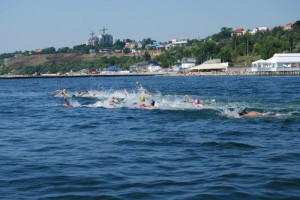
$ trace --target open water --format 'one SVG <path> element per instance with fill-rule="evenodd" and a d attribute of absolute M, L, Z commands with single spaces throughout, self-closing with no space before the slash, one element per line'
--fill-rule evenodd
<path fill-rule="evenodd" d="M 179 199 L 300 199 L 300 77 L 212 76 L 210 77 L 120 77 L 45 79 L 22 79 L 0 80 L 0 199 Z M 155 100 L 156 109 L 148 110 L 138 108 L 141 94 L 149 100 Z M 263 116 L 252 118 L 239 117 L 238 110 L 246 107 L 249 111 L 254 110 L 261 112 Z M 61 94 L 54 94 L 54 90 L 60 90 L 65 88 L 68 92 L 68 99 L 73 107 L 64 107 Z M 202 109 L 195 109 L 192 102 L 183 101 L 186 94 L 193 100 L 197 98 L 205 105 Z M 152 96 L 146 95 L 137 90 L 136 81 L 151 92 Z M 115 106 L 109 105 L 109 100 L 113 96 L 118 102 Z M 81 97 L 71 98 L 83 91 L 88 92 Z"/>

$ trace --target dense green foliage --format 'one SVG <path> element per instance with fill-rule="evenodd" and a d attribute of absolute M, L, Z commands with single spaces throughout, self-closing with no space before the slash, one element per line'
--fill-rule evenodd
<path fill-rule="evenodd" d="M 161 55 L 152 58 L 146 50 L 143 56 L 134 56 L 130 53 L 130 49 L 125 46 L 126 42 L 133 42 L 129 39 L 121 40 L 116 40 L 113 46 L 108 43 L 101 44 L 96 46 L 81 44 L 83 45 L 77 45 L 72 48 L 67 47 L 63 47 L 56 50 L 54 47 L 45 48 L 40 51 L 7 53 L 0 55 L 0 66 L 5 65 L 4 59 L 13 59 L 15 55 L 20 54 L 27 56 L 38 54 L 88 54 L 92 52 L 98 53 L 101 49 L 115 50 L 121 52 L 125 56 L 105 56 L 100 59 L 89 61 L 81 61 L 53 62 L 43 66 L 18 66 L 13 68 L 5 67 L 0 67 L 0 74 L 5 74 L 9 73 L 16 74 L 21 74 L 46 73 L 69 72 L 70 70 L 77 71 L 82 69 L 101 68 L 112 65 L 115 65 L 121 69 L 128 70 L 130 66 L 138 62 L 147 61 L 152 59 L 161 63 L 163 67 L 169 67 L 179 62 L 183 57 L 192 57 L 196 58 L 197 64 L 201 64 L 207 60 L 220 57 L 223 62 L 236 62 L 241 57 L 247 57 L 251 58 L 255 56 L 264 59 L 272 57 L 274 53 L 292 52 L 296 53 L 300 52 L 300 21 L 297 21 L 291 30 L 285 30 L 281 27 L 275 27 L 270 31 L 259 31 L 253 35 L 248 32 L 242 35 L 232 34 L 234 29 L 225 27 L 221 28 L 220 32 L 204 39 L 200 40 L 189 40 L 187 45 L 173 47 L 169 49 L 162 49 Z M 154 42 L 150 37 L 141 41 L 142 46 L 141 49 L 145 50 L 145 46 Z"/>
<path fill-rule="evenodd" d="M 164 67 L 168 67 L 179 61 L 184 57 L 192 57 L 196 58 L 198 64 L 200 64 L 207 60 L 215 58 L 221 58 L 225 62 L 236 62 L 239 57 L 244 56 L 259 56 L 263 59 L 267 59 L 271 57 L 276 53 L 280 53 L 287 52 L 296 53 L 300 52 L 300 21 L 296 21 L 292 30 L 283 30 L 282 27 L 276 27 L 269 31 L 259 31 L 254 34 L 246 33 L 240 36 L 232 33 L 232 29 L 230 28 L 223 27 L 220 32 L 200 41 L 196 40 L 189 41 L 188 47 L 175 47 L 165 51 L 159 56 L 155 58 L 155 60 L 161 62 Z"/>

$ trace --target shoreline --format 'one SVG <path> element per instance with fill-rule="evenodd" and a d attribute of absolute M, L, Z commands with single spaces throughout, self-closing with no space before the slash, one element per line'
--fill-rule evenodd
<path fill-rule="evenodd" d="M 0 79 L 18 79 L 39 78 L 71 78 L 92 77 L 123 77 L 144 76 L 300 76 L 300 71 L 278 71 L 260 72 L 238 71 L 229 71 L 227 72 L 189 72 L 185 73 L 169 72 L 165 72 L 143 73 L 117 73 L 119 72 L 113 73 L 93 74 L 65 75 L 55 75 L 51 74 L 35 75 L 0 75 Z"/>

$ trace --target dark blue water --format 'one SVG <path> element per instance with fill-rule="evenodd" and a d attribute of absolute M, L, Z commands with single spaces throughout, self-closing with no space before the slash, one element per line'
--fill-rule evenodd
<path fill-rule="evenodd" d="M 140 77 L 41 79 L 0 80 L 0 199 L 223 199 L 300 199 L 300 77 L 262 77 L 216 76 L 214 77 Z M 147 98 L 156 100 L 156 110 L 146 110 L 138 108 L 138 98 L 140 94 L 136 90 L 135 81 L 139 81 L 154 95 Z M 245 108 L 263 113 L 263 117 L 245 118 L 237 116 L 238 109 Z M 53 91 L 64 88 L 68 90 L 69 99 L 73 107 L 62 106 L 63 98 L 58 95 L 53 95 Z M 193 108 L 192 104 L 181 101 L 187 93 L 192 99 L 199 98 L 204 104 L 204 108 L 199 110 Z M 70 98 L 71 94 L 76 94 L 81 91 L 87 91 L 93 95 L 87 98 Z M 115 108 L 108 106 L 107 101 L 113 95 L 118 97 L 119 103 Z M 130 94 L 126 96 L 120 91 L 126 90 Z"/>

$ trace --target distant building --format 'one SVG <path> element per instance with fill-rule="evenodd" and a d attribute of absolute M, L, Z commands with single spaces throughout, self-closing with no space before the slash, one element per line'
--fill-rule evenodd
<path fill-rule="evenodd" d="M 233 30 L 232 35 L 232 36 L 235 35 L 240 36 L 245 34 L 247 32 L 242 28 L 237 29 Z"/>
<path fill-rule="evenodd" d="M 173 39 L 171 42 L 171 44 L 176 45 L 180 45 L 189 43 L 188 42 L 188 40 L 184 39 Z"/>
<path fill-rule="evenodd" d="M 287 24 L 283 26 L 282 25 L 283 30 L 291 30 L 294 25 L 294 23 L 289 23 Z"/>
<path fill-rule="evenodd" d="M 90 34 L 91 36 L 86 43 L 86 45 L 93 45 L 93 46 L 101 44 L 108 43 L 112 45 L 113 45 L 113 36 L 109 34 L 106 34 L 105 31 L 108 30 L 104 28 L 99 31 L 103 31 L 103 33 L 98 36 L 99 37 L 94 37 L 95 33 L 91 32 L 93 33 Z"/>
<path fill-rule="evenodd" d="M 99 38 L 97 37 L 91 37 L 91 39 L 90 37 L 86 43 L 86 45 L 90 45 L 94 46 L 99 44 Z"/>
<path fill-rule="evenodd" d="M 98 36 L 100 44 L 108 43 L 112 45 L 113 43 L 113 36 L 109 34 L 101 34 Z"/>
<path fill-rule="evenodd" d="M 186 69 L 187 69 L 191 68 L 195 66 L 196 62 L 195 58 L 182 58 L 181 63 L 181 68 Z"/>
<path fill-rule="evenodd" d="M 126 42 L 125 44 L 125 48 L 132 49 L 134 49 L 136 46 L 136 42 Z"/>
<path fill-rule="evenodd" d="M 142 46 L 143 46 L 141 42 L 131 41 L 133 42 L 126 42 L 125 44 L 125 48 L 128 48 L 132 50 L 138 48 L 142 48 Z"/>
<path fill-rule="evenodd" d="M 229 64 L 228 62 L 224 63 L 221 62 L 221 59 L 213 59 L 205 62 L 200 65 L 190 68 L 189 71 L 200 71 L 204 72 L 219 71 L 225 71 L 225 73 L 228 69 Z"/>
<path fill-rule="evenodd" d="M 154 61 L 150 61 L 148 62 L 144 62 L 138 63 L 134 65 L 133 64 L 130 68 L 130 72 L 156 72 L 162 70 L 161 66 L 156 62 Z"/>
<path fill-rule="evenodd" d="M 184 39 L 172 39 L 172 40 L 168 42 L 168 43 L 163 46 L 167 49 L 168 49 L 172 47 L 185 45 L 186 44 L 188 43 L 188 40 Z"/>
<path fill-rule="evenodd" d="M 269 32 L 271 31 L 271 28 L 267 27 L 259 27 L 252 29 L 250 32 L 250 34 L 254 34 L 258 32 L 258 31 L 262 31 Z"/>
<path fill-rule="evenodd" d="M 300 53 L 281 53 L 277 54 L 273 54 L 275 55 L 271 58 L 266 60 L 261 60 L 263 59 L 253 62 L 252 61 L 251 71 L 256 72 L 275 71 L 300 71 Z"/>

